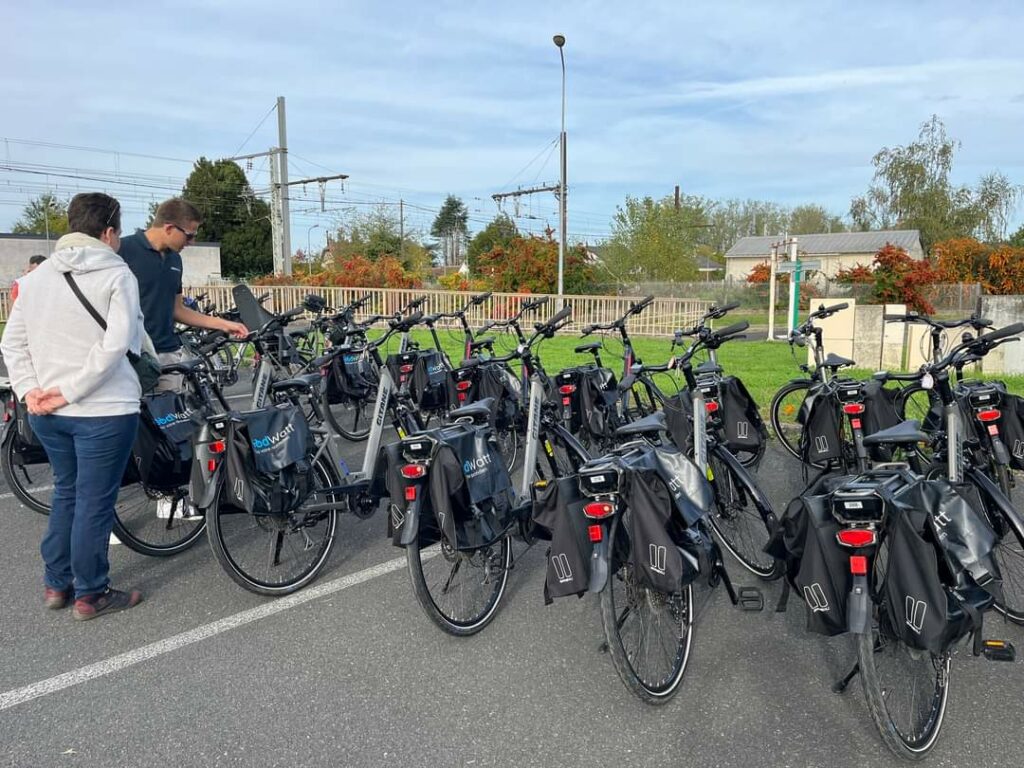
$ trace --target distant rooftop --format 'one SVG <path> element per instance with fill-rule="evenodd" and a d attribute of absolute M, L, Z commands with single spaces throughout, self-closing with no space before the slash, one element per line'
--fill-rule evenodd
<path fill-rule="evenodd" d="M 816 255 L 863 254 L 876 252 L 887 244 L 901 247 L 912 255 L 921 252 L 920 235 L 919 230 L 885 230 L 881 231 L 796 235 L 799 250 L 809 256 Z M 739 239 L 725 254 L 726 258 L 739 257 L 766 257 L 770 254 L 772 244 L 779 242 L 784 238 L 776 236 L 750 236 Z"/>

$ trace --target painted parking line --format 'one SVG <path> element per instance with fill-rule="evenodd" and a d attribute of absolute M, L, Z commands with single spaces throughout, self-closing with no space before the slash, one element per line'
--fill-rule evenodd
<path fill-rule="evenodd" d="M 407 562 L 405 557 L 399 557 L 276 600 L 109 658 L 23 687 L 0 693 L 0 711 L 116 672 L 134 665 L 296 607 L 325 596 L 333 594 L 403 568 Z M 423 552 L 424 557 L 437 553 Z"/>
<path fill-rule="evenodd" d="M 53 490 L 54 485 L 47 485 L 38 487 L 30 488 L 29 491 L 33 493 L 39 491 Z M 1 494 L 0 495 L 0 500 L 3 500 L 16 497 L 13 492 L 6 492 Z"/>

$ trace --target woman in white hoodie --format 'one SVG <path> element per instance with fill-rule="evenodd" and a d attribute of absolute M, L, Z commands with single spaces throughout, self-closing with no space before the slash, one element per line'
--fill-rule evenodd
<path fill-rule="evenodd" d="M 44 603 L 48 608 L 61 609 L 74 597 L 73 618 L 83 620 L 132 607 L 142 599 L 139 591 L 120 592 L 109 587 L 108 550 L 119 486 L 136 435 L 140 395 L 140 382 L 126 355 L 129 350 L 139 353 L 143 342 L 143 324 L 136 278 L 116 252 L 119 244 L 121 208 L 117 200 L 103 193 L 77 194 L 68 205 L 69 234 L 59 239 L 52 257 L 19 281 L 19 296 L 7 323 L 0 346 L 15 393 L 27 403 L 31 427 L 47 452 L 54 474 L 54 491 L 48 527 L 41 546 L 45 569 Z M 107 325 L 105 331 L 72 291 L 72 280 Z"/>

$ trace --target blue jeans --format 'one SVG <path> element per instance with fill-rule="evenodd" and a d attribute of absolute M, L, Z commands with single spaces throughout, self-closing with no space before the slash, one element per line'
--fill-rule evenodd
<path fill-rule="evenodd" d="M 76 598 L 104 592 L 109 583 L 108 547 L 114 521 L 114 508 L 123 474 L 136 436 L 138 413 L 106 417 L 71 417 L 56 415 L 30 416 L 30 426 L 47 453 L 54 474 L 54 490 L 48 527 L 40 548 L 45 565 L 45 585 L 54 589 L 65 590 L 73 585 Z"/>

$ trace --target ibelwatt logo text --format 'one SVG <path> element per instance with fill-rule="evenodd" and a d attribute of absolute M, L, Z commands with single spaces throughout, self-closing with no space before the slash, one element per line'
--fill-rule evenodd
<path fill-rule="evenodd" d="M 187 411 L 171 413 L 164 416 L 155 418 L 154 421 L 158 427 L 166 427 L 174 424 L 180 421 L 185 421 L 189 419 L 193 411 L 189 410 L 185 410 Z"/>
<path fill-rule="evenodd" d="M 434 366 L 429 368 L 428 369 L 428 375 L 435 375 L 441 373 L 445 371 L 445 367 L 443 363 L 439 363 Z"/>
<path fill-rule="evenodd" d="M 474 477 L 486 471 L 492 460 L 490 454 L 486 454 L 478 458 L 466 460 L 463 465 L 464 475 L 467 477 Z"/>
<path fill-rule="evenodd" d="M 275 434 L 252 439 L 253 448 L 258 452 L 262 452 L 267 450 L 284 440 L 296 430 L 294 424 L 290 424 Z"/>

